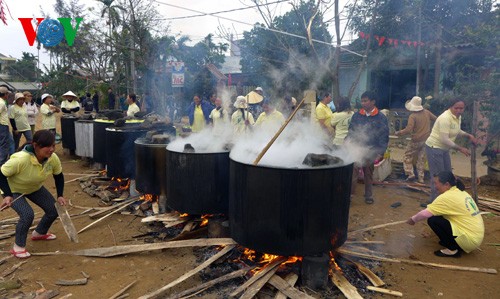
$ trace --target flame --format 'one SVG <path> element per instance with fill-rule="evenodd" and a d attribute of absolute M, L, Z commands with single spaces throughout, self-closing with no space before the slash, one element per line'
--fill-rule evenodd
<path fill-rule="evenodd" d="M 330 265 L 333 271 L 334 268 L 335 271 L 342 272 L 342 269 L 340 268 L 336 262 L 334 256 L 334 254 L 331 250 L 330 253 Z"/>
<path fill-rule="evenodd" d="M 288 258 L 288 260 L 281 264 L 293 264 L 297 262 L 301 262 L 303 258 L 298 256 L 292 256 Z"/>
<path fill-rule="evenodd" d="M 213 216 L 212 214 L 206 214 L 201 216 L 202 221 L 200 225 L 200 227 L 204 227 L 204 226 L 208 225 L 209 219 L 209 218 Z"/>
<path fill-rule="evenodd" d="M 117 192 L 118 191 L 123 191 L 128 190 L 131 182 L 130 179 L 126 178 L 117 178 L 113 177 L 112 176 L 110 185 L 108 188 L 109 190 Z"/>
<path fill-rule="evenodd" d="M 179 215 L 180 218 L 184 217 L 188 217 L 190 215 L 188 213 L 184 213 Z"/>
<path fill-rule="evenodd" d="M 145 195 L 141 195 L 140 198 L 141 200 L 153 202 L 154 200 L 155 202 L 157 198 L 158 197 L 152 194 L 143 194 Z"/>
<path fill-rule="evenodd" d="M 260 261 L 258 262 L 261 264 L 265 264 L 270 263 L 276 259 L 280 257 L 281 256 L 275 255 L 264 253 Z"/>

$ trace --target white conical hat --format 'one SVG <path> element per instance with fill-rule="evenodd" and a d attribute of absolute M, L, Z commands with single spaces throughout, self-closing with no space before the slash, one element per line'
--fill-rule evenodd
<path fill-rule="evenodd" d="M 71 91 L 70 91 L 66 92 L 66 93 L 61 96 L 63 97 L 72 97 L 79 98 Z"/>

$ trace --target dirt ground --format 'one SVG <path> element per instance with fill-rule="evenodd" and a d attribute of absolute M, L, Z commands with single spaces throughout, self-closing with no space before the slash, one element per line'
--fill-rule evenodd
<path fill-rule="evenodd" d="M 59 290 L 60 296 L 71 293 L 73 298 L 108 298 L 134 280 L 138 281 L 128 292 L 131 298 L 136 298 L 164 286 L 198 265 L 192 247 L 140 253 L 111 258 L 92 258 L 66 255 L 32 256 L 16 271 L 4 279 L 21 279 L 22 288 L 4 293 L 3 298 L 11 298 L 18 292 L 29 293 L 41 288 Z M 429 268 L 416 265 L 382 262 L 378 268 L 373 270 L 381 274 L 389 289 L 400 291 L 408 298 L 497 298 L 500 292 L 499 275 Z M 416 258 L 421 261 L 464 266 L 500 269 L 500 247 L 487 244 L 491 243 L 500 244 L 500 223 L 498 215 L 484 215 L 486 234 L 481 249 L 457 258 L 440 258 L 433 255 L 433 251 L 440 249 L 435 236 L 426 224 L 392 226 L 361 234 L 357 239 L 385 241 L 385 245 L 378 245 L 374 250 L 390 254 L 396 258 Z M 34 242 L 28 239 L 27 250 L 33 253 L 73 250 L 121 245 L 144 244 L 143 240 L 131 238 L 150 229 L 138 217 L 127 215 L 113 215 L 79 235 L 80 243 L 69 242 L 59 221 L 53 225 L 51 231 L 58 236 L 58 240 Z M 421 209 L 420 204 L 427 199 L 427 195 L 402 188 L 377 186 L 374 190 L 375 200 L 374 205 L 366 205 L 360 194 L 353 197 L 351 204 L 349 230 L 406 219 Z M 77 177 L 90 171 L 81 160 L 63 154 L 59 143 L 56 150 L 63 163 L 66 180 Z M 82 191 L 77 182 L 66 184 L 65 195 L 75 205 L 86 207 L 98 207 L 98 199 L 91 197 Z M 72 280 L 82 278 L 82 271 L 91 276 L 86 286 L 58 286 L 54 283 L 60 279 Z M 176 286 L 169 294 L 183 290 L 201 283 L 198 275 Z M 14 237 L 0 241 L 0 258 L 8 256 Z M 480 186 L 479 193 L 489 197 L 499 198 L 499 188 Z M 77 231 L 93 221 L 87 215 L 73 218 Z M 0 274 L 21 261 L 11 257 L 0 268 Z M 9 209 L 0 213 L 0 219 L 14 217 L 15 213 Z M 53 178 L 48 178 L 46 186 L 55 194 Z M 367 293 L 365 298 L 384 298 L 383 294 Z M 216 298 L 218 295 L 202 293 L 201 298 Z M 78 214 L 84 210 L 71 207 L 70 214 Z M 389 206 L 397 200 L 402 203 L 397 209 Z"/>

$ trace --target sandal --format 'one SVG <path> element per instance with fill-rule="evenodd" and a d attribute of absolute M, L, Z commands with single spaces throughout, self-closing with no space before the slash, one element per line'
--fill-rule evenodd
<path fill-rule="evenodd" d="M 47 233 L 48 234 L 36 236 L 32 235 L 31 240 L 35 241 L 42 240 L 52 240 L 56 239 L 56 235 L 55 234 Z"/>
<path fill-rule="evenodd" d="M 373 204 L 374 203 L 374 199 L 372 198 L 365 198 L 365 203 L 368 204 Z"/>
<path fill-rule="evenodd" d="M 9 252 L 15 257 L 21 259 L 28 258 L 32 255 L 25 249 L 20 251 L 16 251 L 13 249 L 12 248 Z"/>
<path fill-rule="evenodd" d="M 457 250 L 457 252 L 453 254 L 447 254 L 442 251 L 442 250 L 438 250 L 434 252 L 435 255 L 439 257 L 453 257 L 458 258 L 462 255 L 461 254 L 460 250 Z"/>

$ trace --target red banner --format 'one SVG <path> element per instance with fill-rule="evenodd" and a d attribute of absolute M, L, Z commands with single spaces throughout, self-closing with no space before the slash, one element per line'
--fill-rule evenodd
<path fill-rule="evenodd" d="M 403 45 L 407 45 L 407 46 L 416 48 L 419 44 L 422 47 L 426 45 L 424 42 L 412 41 L 404 40 L 400 40 L 392 38 L 388 38 L 384 36 L 373 35 L 375 36 L 373 36 L 377 42 L 378 46 L 382 46 L 385 42 L 391 46 L 398 47 L 400 42 Z M 359 32 L 359 37 L 363 39 L 370 40 L 370 34 L 365 33 L 363 32 Z"/>

